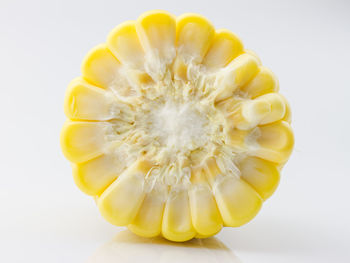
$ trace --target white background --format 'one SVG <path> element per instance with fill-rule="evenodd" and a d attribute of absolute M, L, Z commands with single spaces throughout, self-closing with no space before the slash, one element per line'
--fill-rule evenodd
<path fill-rule="evenodd" d="M 271 262 L 350 262 L 350 194 L 350 31 L 350 2 L 345 0 L 291 1 L 226 1 L 218 0 L 204 1 L 177 0 L 71 1 L 0 1 L 0 148 L 0 262 L 190 262 Z M 80 63 L 89 49 L 104 41 L 109 31 L 123 21 L 137 18 L 141 13 L 151 9 L 164 9 L 178 15 L 187 12 L 196 12 L 208 17 L 218 29 L 224 27 L 238 34 L 248 48 L 257 52 L 265 65 L 273 70 L 280 79 L 281 93 L 288 98 L 292 106 L 296 143 L 294 153 L 285 168 L 279 188 L 253 221 L 239 229 L 225 228 L 216 237 L 203 242 L 193 241 L 184 245 L 160 244 L 149 244 L 150 241 L 136 238 L 105 222 L 99 214 L 92 199 L 79 191 L 73 182 L 69 163 L 64 159 L 59 146 L 59 131 L 65 119 L 62 104 L 66 87 L 70 80 L 80 74 Z"/>

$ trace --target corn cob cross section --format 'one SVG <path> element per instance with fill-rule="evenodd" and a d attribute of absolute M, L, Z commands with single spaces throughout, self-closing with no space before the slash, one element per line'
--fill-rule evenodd
<path fill-rule="evenodd" d="M 82 75 L 71 82 L 66 93 L 64 108 L 67 119 L 61 133 L 61 144 L 64 155 L 72 163 L 74 180 L 82 191 L 96 198 L 98 207 L 103 217 L 112 224 L 125 226 L 138 235 L 149 237 L 161 235 L 172 241 L 184 241 L 197 237 L 209 237 L 219 232 L 223 226 L 238 227 L 250 221 L 258 212 L 263 202 L 272 195 L 279 182 L 281 168 L 290 156 L 294 141 L 290 124 L 291 120 L 290 108 L 285 98 L 279 94 L 279 84 L 273 73 L 262 65 L 256 54 L 245 49 L 240 39 L 228 30 L 216 30 L 206 18 L 195 14 L 187 14 L 175 17 L 167 12 L 158 10 L 145 13 L 135 21 L 128 21 L 117 26 L 109 35 L 106 42 L 92 49 L 87 55 L 82 65 Z"/>

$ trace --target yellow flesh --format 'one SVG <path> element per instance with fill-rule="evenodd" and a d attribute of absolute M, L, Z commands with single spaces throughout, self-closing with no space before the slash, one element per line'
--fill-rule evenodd
<path fill-rule="evenodd" d="M 273 73 L 262 65 L 256 54 L 245 49 L 237 36 L 225 29 L 215 31 L 213 25 L 203 16 L 188 13 L 177 18 L 164 11 L 149 11 L 134 21 L 128 21 L 118 26 L 109 34 L 106 44 L 101 44 L 89 52 L 82 65 L 82 76 L 70 82 L 66 95 L 64 110 L 68 119 L 61 132 L 61 146 L 66 158 L 72 163 L 75 182 L 82 191 L 96 198 L 99 209 L 104 218 L 114 225 L 127 226 L 136 234 L 147 237 L 161 235 L 170 240 L 181 242 L 196 237 L 206 237 L 216 234 L 223 226 L 238 227 L 250 221 L 258 212 L 263 202 L 273 194 L 279 182 L 281 166 L 288 160 L 293 148 L 294 140 L 291 128 L 291 111 L 287 101 L 279 92 L 279 84 Z"/>

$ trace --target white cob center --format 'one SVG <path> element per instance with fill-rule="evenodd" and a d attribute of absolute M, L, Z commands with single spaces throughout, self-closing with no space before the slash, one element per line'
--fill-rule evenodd
<path fill-rule="evenodd" d="M 191 150 L 204 146 L 209 141 L 209 121 L 203 112 L 201 112 L 196 108 L 194 104 L 187 102 L 182 104 L 170 101 L 151 110 L 149 114 L 145 117 L 149 119 L 150 125 L 148 129 L 149 134 L 157 141 L 158 141 L 161 147 L 165 147 L 169 150 L 175 153 Z"/>

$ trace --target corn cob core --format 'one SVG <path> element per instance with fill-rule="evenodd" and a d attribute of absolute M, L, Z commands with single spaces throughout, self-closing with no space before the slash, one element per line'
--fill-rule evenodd
<path fill-rule="evenodd" d="M 262 204 L 276 189 L 281 168 L 288 158 L 293 148 L 293 135 L 290 125 L 290 110 L 286 99 L 278 93 L 278 81 L 270 70 L 262 66 L 256 54 L 245 49 L 237 36 L 226 30 L 215 30 L 209 21 L 200 15 L 188 14 L 176 18 L 165 11 L 152 11 L 144 14 L 136 21 L 128 21 L 116 27 L 109 35 L 106 43 L 95 47 L 85 58 L 82 68 L 82 76 L 72 81 L 67 90 L 65 101 L 65 113 L 68 118 L 61 133 L 61 145 L 66 158 L 72 162 L 74 179 L 82 191 L 97 198 L 97 203 L 102 215 L 112 224 L 128 226 L 136 234 L 149 237 L 161 235 L 170 240 L 183 241 L 196 237 L 206 237 L 216 234 L 224 226 L 239 226 L 251 220 L 258 212 Z"/>

